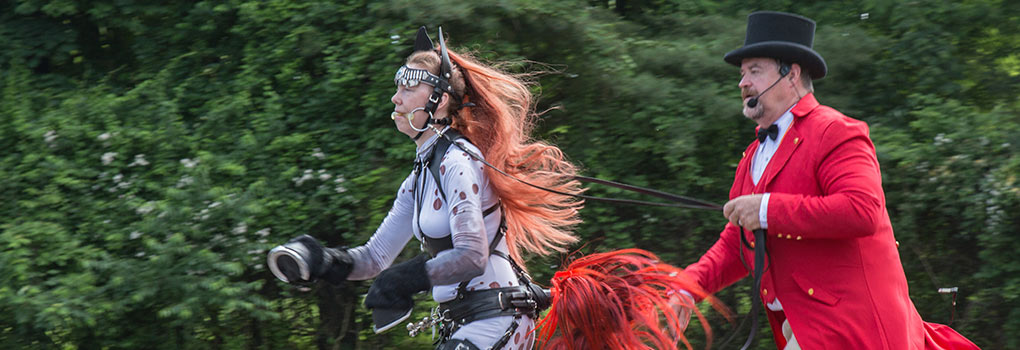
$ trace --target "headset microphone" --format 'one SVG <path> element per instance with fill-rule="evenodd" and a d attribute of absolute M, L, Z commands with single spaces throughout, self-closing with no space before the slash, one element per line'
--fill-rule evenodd
<path fill-rule="evenodd" d="M 783 63 L 780 66 L 780 70 L 779 72 L 781 76 L 772 84 L 767 88 L 756 96 L 748 100 L 747 105 L 748 108 L 754 108 L 758 105 L 759 99 L 762 95 L 773 87 L 785 77 L 789 72 L 791 68 L 789 64 Z"/>

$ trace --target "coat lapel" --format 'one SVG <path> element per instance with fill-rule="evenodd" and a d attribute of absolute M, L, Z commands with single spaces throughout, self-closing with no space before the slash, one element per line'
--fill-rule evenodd
<path fill-rule="evenodd" d="M 805 139 L 800 135 L 799 126 L 802 118 L 809 114 L 819 104 L 810 92 L 800 100 L 791 112 L 794 116 L 794 119 L 790 126 L 789 130 L 785 133 L 775 154 L 766 167 L 762 176 L 756 187 L 756 192 L 762 193 L 766 191 L 767 187 L 782 169 L 798 147 L 804 143 Z"/>
<path fill-rule="evenodd" d="M 790 128 L 785 134 L 773 158 L 769 161 L 759 182 L 756 187 L 760 190 L 755 192 L 764 192 L 768 185 L 782 169 L 791 157 L 795 150 L 803 141 L 800 137 L 797 127 L 797 120 L 795 119 Z"/>
<path fill-rule="evenodd" d="M 736 172 L 735 181 L 735 185 L 731 188 L 730 199 L 749 193 L 754 187 L 751 175 L 751 162 L 759 143 L 755 140 L 752 144 L 747 147 L 743 153 Z"/>

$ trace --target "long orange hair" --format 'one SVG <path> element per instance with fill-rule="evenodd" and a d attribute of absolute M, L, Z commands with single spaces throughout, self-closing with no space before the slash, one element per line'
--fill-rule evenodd
<path fill-rule="evenodd" d="M 450 82 L 462 101 L 448 101 L 448 111 L 453 121 L 452 125 L 478 147 L 487 161 L 510 175 L 528 182 L 565 193 L 582 193 L 581 185 L 572 178 L 576 173 L 576 167 L 568 161 L 558 147 L 531 138 L 537 116 L 533 108 L 533 97 L 522 75 L 515 75 L 482 63 L 467 54 L 459 54 L 452 51 L 448 52 L 454 68 Z M 578 211 L 583 205 L 583 201 L 573 197 L 553 193 L 534 188 L 502 175 L 487 167 L 485 172 L 496 194 L 500 198 L 507 225 L 506 237 L 510 255 L 516 262 L 523 262 L 521 254 L 525 252 L 547 255 L 553 252 L 566 252 L 565 247 L 579 240 L 570 230 L 580 222 Z M 431 50 L 413 53 L 406 62 L 421 65 L 438 76 L 440 62 L 439 55 Z M 466 102 L 474 103 L 475 107 L 455 108 Z"/>

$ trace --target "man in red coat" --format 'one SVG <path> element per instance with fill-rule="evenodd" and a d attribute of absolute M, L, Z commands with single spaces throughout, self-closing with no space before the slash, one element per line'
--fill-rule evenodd
<path fill-rule="evenodd" d="M 920 349 L 977 348 L 950 328 L 923 322 L 908 296 L 908 288 L 886 207 L 878 161 L 866 124 L 818 103 L 813 94 L 812 79 L 823 78 L 828 70 L 822 57 L 812 49 L 815 23 L 806 17 L 778 12 L 758 12 L 750 14 L 744 46 L 725 55 L 725 61 L 740 67 L 744 115 L 757 123 L 757 137 L 743 152 L 724 212 L 729 222 L 708 252 L 687 269 L 707 292 L 713 293 L 749 275 L 747 264 L 754 262 L 754 251 L 742 244 L 741 235 L 754 246 L 753 230 L 766 229 L 767 264 L 758 290 L 779 349 Z"/>

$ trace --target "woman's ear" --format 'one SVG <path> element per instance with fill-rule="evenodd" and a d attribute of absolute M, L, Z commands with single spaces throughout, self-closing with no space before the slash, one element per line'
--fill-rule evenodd
<path fill-rule="evenodd" d="M 435 115 L 433 117 L 436 119 L 441 119 L 446 117 L 449 113 L 448 107 L 451 102 L 451 98 L 452 98 L 450 94 L 444 92 L 436 109 Z"/>

